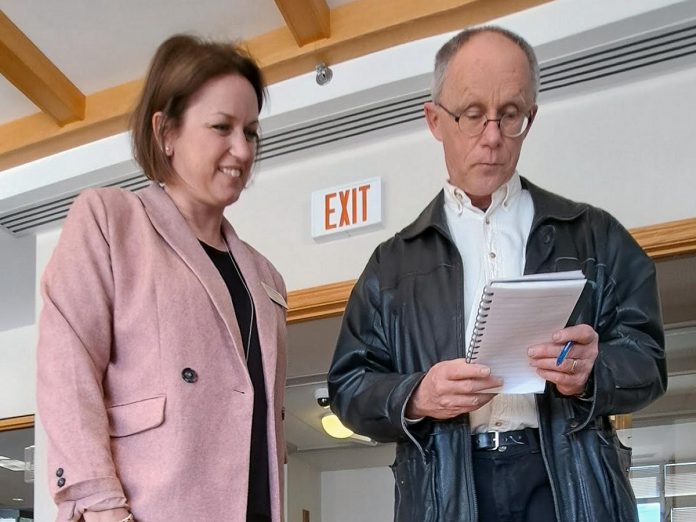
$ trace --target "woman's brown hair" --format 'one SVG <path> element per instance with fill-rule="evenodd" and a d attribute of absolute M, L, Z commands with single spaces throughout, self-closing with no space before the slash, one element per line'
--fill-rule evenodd
<path fill-rule="evenodd" d="M 231 74 L 236 74 L 248 80 L 256 93 L 259 112 L 263 105 L 265 89 L 262 73 L 254 60 L 240 48 L 231 43 L 212 42 L 188 35 L 175 35 L 161 44 L 152 60 L 139 101 L 131 117 L 132 145 L 133 155 L 149 179 L 164 183 L 172 173 L 169 160 L 163 149 L 165 131 L 178 130 L 191 98 L 209 80 Z M 159 111 L 164 115 L 157 130 L 153 129 L 153 115 Z"/>

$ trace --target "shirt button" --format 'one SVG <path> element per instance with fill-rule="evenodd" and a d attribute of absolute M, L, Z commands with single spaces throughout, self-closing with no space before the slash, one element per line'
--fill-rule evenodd
<path fill-rule="evenodd" d="M 190 368 L 185 368 L 182 372 L 181 374 L 184 381 L 188 383 L 193 383 L 197 382 L 198 378 L 197 372 L 194 370 Z"/>
<path fill-rule="evenodd" d="M 498 427 L 502 426 L 502 422 L 498 421 L 493 424 L 497 427 Z"/>
<path fill-rule="evenodd" d="M 58 468 L 56 471 L 56 476 L 60 478 L 61 477 L 63 476 L 64 472 L 63 468 Z"/>
<path fill-rule="evenodd" d="M 496 256 L 495 252 L 491 252 L 490 251 L 489 256 L 491 259 L 495 259 L 496 257 Z"/>
<path fill-rule="evenodd" d="M 63 487 L 65 484 L 65 478 L 59 478 L 57 482 L 58 487 Z"/>
<path fill-rule="evenodd" d="M 490 218 L 486 217 L 485 220 L 485 224 L 490 225 Z"/>

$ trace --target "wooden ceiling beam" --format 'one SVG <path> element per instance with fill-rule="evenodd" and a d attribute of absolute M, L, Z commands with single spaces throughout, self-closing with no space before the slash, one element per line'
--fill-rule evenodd
<path fill-rule="evenodd" d="M 318 63 L 334 64 L 411 41 L 463 28 L 545 3 L 549 0 L 407 0 L 357 0 L 331 10 L 331 36 L 299 48 L 289 28 L 285 27 L 248 40 L 246 46 L 259 63 L 268 82 L 273 83 L 312 71 Z M 84 119 L 59 127 L 42 114 L 33 115 L 0 126 L 0 171 L 30 161 L 126 130 L 128 118 L 143 82 L 134 81 L 86 97 Z"/>
<path fill-rule="evenodd" d="M 4 76 L 32 102 L 53 119 L 58 127 L 85 117 L 85 97 L 80 91 L 3 12 L 0 9 L 0 73 Z"/>
<path fill-rule="evenodd" d="M 296 46 L 291 32 L 286 26 L 247 41 L 248 50 L 257 58 L 264 71 L 267 82 L 272 83 L 314 70 L 316 64 L 323 63 L 331 65 L 398 45 L 430 36 L 454 31 L 543 4 L 550 0 L 431 0 L 427 2 L 420 0 L 357 0 L 331 9 L 331 36 L 301 48 Z"/>
<path fill-rule="evenodd" d="M 330 10 L 325 0 L 274 0 L 298 46 L 302 46 L 326 38 L 330 37 Z"/>

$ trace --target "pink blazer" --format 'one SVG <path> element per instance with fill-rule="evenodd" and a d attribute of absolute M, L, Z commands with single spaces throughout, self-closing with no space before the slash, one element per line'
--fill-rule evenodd
<path fill-rule="evenodd" d="M 115 507 L 128 502 L 138 522 L 179 521 L 245 522 L 253 396 L 253 390 L 246 366 L 241 338 L 228 288 L 165 190 L 154 184 L 137 194 L 117 189 L 86 190 L 72 205 L 58 244 L 44 273 L 41 287 L 44 303 L 39 325 L 37 397 L 40 416 L 47 432 L 50 489 L 59 508 L 58 521 L 77 521 L 86 507 Z M 255 304 L 268 401 L 267 422 L 271 496 L 273 521 L 282 521 L 283 466 L 285 450 L 281 415 L 286 371 L 286 312 L 273 290 L 286 297 L 282 278 L 268 260 L 238 238 L 231 225 L 225 220 L 222 231 L 251 291 Z"/>

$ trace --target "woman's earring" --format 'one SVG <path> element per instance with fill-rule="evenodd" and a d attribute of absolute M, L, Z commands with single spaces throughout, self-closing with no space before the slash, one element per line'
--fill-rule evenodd
<path fill-rule="evenodd" d="M 170 146 L 165 146 L 165 154 L 169 156 L 171 154 L 171 150 Z"/>

